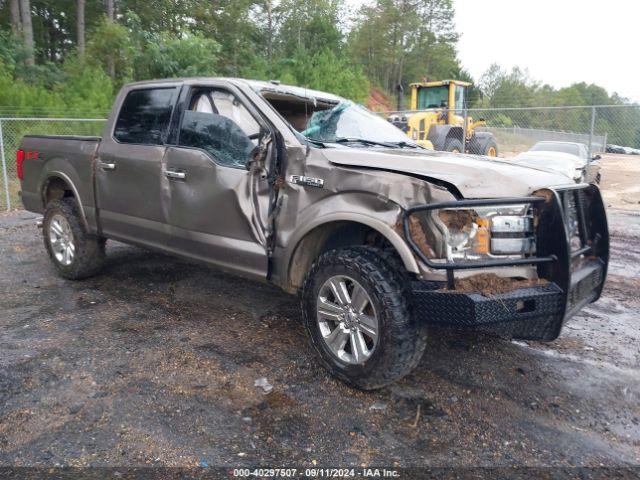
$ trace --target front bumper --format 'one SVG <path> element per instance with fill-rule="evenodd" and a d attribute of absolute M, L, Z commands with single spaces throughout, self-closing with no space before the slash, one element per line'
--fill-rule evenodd
<path fill-rule="evenodd" d="M 486 268 L 491 265 L 481 264 L 477 266 L 445 264 L 449 279 L 449 290 L 431 282 L 414 282 L 412 286 L 414 315 L 427 323 L 496 333 L 522 339 L 550 341 L 557 338 L 565 322 L 587 304 L 599 298 L 605 281 L 609 257 L 609 240 L 605 211 L 599 190 L 595 186 L 578 185 L 574 188 L 550 191 L 544 202 L 537 202 L 536 208 L 539 221 L 535 232 L 537 240 L 537 256 L 512 262 L 500 261 L 501 266 L 529 263 L 537 266 L 539 278 L 546 280 L 546 284 L 516 289 L 507 293 L 487 294 L 455 291 L 454 271 L 459 268 Z M 576 210 L 572 216 L 577 217 L 578 224 L 570 225 L 570 205 Z"/>

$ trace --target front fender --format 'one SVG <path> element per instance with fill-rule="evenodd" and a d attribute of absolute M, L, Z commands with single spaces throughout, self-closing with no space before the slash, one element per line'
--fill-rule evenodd
<path fill-rule="evenodd" d="M 299 227 L 281 237 L 281 245 L 283 245 L 283 257 L 288 270 L 290 260 L 301 241 L 309 232 L 321 226 L 334 222 L 348 222 L 359 223 L 377 231 L 393 245 L 402 260 L 407 271 L 419 274 L 420 272 L 417 262 L 409 247 L 399 232 L 396 228 L 397 221 L 402 210 L 398 204 L 386 198 L 377 195 L 352 192 L 350 193 L 333 195 L 311 205 L 299 214 L 296 223 Z"/>

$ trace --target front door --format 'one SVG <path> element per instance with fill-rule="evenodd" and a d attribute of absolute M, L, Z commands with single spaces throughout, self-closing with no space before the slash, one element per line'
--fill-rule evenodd
<path fill-rule="evenodd" d="M 265 172 L 260 169 L 248 169 L 247 164 L 260 140 L 263 130 L 256 117 L 232 92 L 219 88 L 193 88 L 188 94 L 180 123 L 177 145 L 168 147 L 164 160 L 164 177 L 170 202 L 168 222 L 171 227 L 171 244 L 176 250 L 187 251 L 189 255 L 215 264 L 223 269 L 257 279 L 264 279 L 267 274 L 268 261 L 265 232 L 269 200 L 269 190 Z"/>
<path fill-rule="evenodd" d="M 178 92 L 176 87 L 133 89 L 125 93 L 121 109 L 115 122 L 113 132 L 106 132 L 99 147 L 96 168 L 96 196 L 101 228 L 106 236 L 163 248 L 169 237 L 166 216 L 167 205 L 162 202 L 163 171 L 162 162 L 166 152 L 165 143 L 173 108 Z"/>

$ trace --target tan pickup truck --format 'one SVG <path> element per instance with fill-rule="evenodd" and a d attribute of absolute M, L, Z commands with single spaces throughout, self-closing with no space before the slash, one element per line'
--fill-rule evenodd
<path fill-rule="evenodd" d="M 106 239 L 144 246 L 199 261 L 248 278 L 271 283 L 300 296 L 305 328 L 318 358 L 331 373 L 361 389 L 375 389 L 397 380 L 419 364 L 429 324 L 484 330 L 518 338 L 554 340 L 568 318 L 601 294 L 608 263 L 609 238 L 601 194 L 595 185 L 579 184 L 554 171 L 517 165 L 499 159 L 429 151 L 412 143 L 399 129 L 360 106 L 331 94 L 269 82 L 219 78 L 196 78 L 141 82 L 122 88 L 101 138 L 25 136 L 17 155 L 24 207 L 43 214 L 44 243 L 55 267 L 64 278 L 79 279 L 98 273 L 105 260 Z"/>

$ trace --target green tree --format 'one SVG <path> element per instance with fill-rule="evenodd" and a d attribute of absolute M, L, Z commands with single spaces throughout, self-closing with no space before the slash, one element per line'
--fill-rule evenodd
<path fill-rule="evenodd" d="M 189 76 L 215 76 L 217 72 L 217 65 L 219 46 L 215 40 L 204 38 L 200 35 L 190 35 L 183 38 L 175 38 L 163 33 L 156 36 L 144 46 L 144 50 L 134 58 L 134 75 L 136 79 L 144 79 Z"/>
<path fill-rule="evenodd" d="M 281 64 L 278 77 L 284 82 L 307 87 L 313 89 L 329 91 L 353 100 L 357 102 L 364 102 L 369 93 L 370 86 L 366 77 L 360 69 L 352 67 L 346 58 L 338 56 L 330 49 L 326 48 L 313 53 L 303 50 L 299 50 L 292 59 L 283 60 Z"/>
<path fill-rule="evenodd" d="M 418 81 L 425 77 L 437 79 L 460 76 L 461 69 L 456 56 L 455 45 L 458 39 L 454 26 L 454 8 L 451 0 L 378 0 L 372 4 L 366 4 L 359 11 L 354 27 L 349 36 L 349 45 L 351 56 L 361 64 L 370 80 L 391 92 L 401 83 L 406 89 L 409 83 Z"/>
<path fill-rule="evenodd" d="M 302 51 L 316 52 L 321 49 L 328 49 L 337 54 L 341 51 L 343 43 L 342 33 L 339 29 L 339 14 L 343 2 L 335 0 L 283 0 L 276 8 L 276 16 L 279 20 L 279 30 L 276 42 L 281 55 L 285 57 L 291 57 Z"/>

